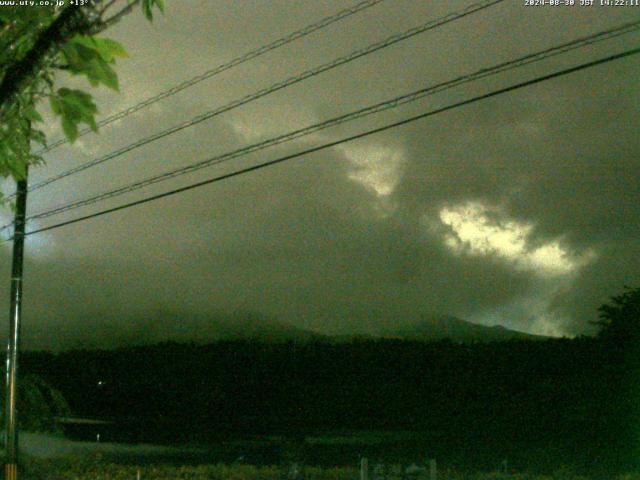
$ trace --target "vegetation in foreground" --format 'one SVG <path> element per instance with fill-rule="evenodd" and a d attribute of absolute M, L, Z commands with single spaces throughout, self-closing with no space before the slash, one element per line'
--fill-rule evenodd
<path fill-rule="evenodd" d="M 393 340 L 357 340 L 338 343 L 319 341 L 279 343 L 228 341 L 205 345 L 168 343 L 109 351 L 25 352 L 21 370 L 37 376 L 60 391 L 75 416 L 110 419 L 109 425 L 64 425 L 65 434 L 75 439 L 109 442 L 204 446 L 213 451 L 213 457 L 197 463 L 231 462 L 242 456 L 259 465 L 283 464 L 293 443 L 293 454 L 302 464 L 326 467 L 353 465 L 359 456 L 408 464 L 426 456 L 467 471 L 492 471 L 505 460 L 516 470 L 547 474 L 566 464 L 579 474 L 617 474 L 640 470 L 640 418 L 638 380 L 640 373 L 640 288 L 629 289 L 601 307 L 598 338 L 552 339 L 538 342 L 514 341 L 483 344 L 428 343 Z M 277 434 L 288 442 L 228 445 L 229 438 L 250 438 Z M 374 437 L 351 434 L 365 431 L 385 432 Z M 393 432 L 412 432 L 398 438 Z"/>
<path fill-rule="evenodd" d="M 454 466 L 464 472 L 497 470 L 504 460 L 516 471 L 548 475 L 505 477 L 539 479 L 639 479 L 621 474 L 640 471 L 640 447 L 637 379 L 640 375 L 640 289 L 629 289 L 601 308 L 599 338 L 558 339 L 541 342 L 517 341 L 487 344 L 460 345 L 447 342 L 358 341 L 343 343 L 270 344 L 251 342 L 223 342 L 206 346 L 170 344 L 117 351 L 42 352 L 24 356 L 24 369 L 59 389 L 74 414 L 89 417 L 111 417 L 114 421 L 96 431 L 76 432 L 78 438 L 95 439 L 100 432 L 102 441 L 202 446 L 208 453 L 191 464 L 232 463 L 237 459 L 260 465 L 287 465 L 293 461 L 316 467 L 304 470 L 304 478 L 341 478 L 342 465 L 355 467 L 359 456 L 386 463 L 412 463 L 415 459 L 436 458 L 442 467 Z M 27 478 L 137 478 L 137 468 L 119 465 L 121 460 L 105 457 L 88 461 L 27 462 L 33 473 Z M 279 468 L 238 466 L 174 467 L 161 460 L 140 469 L 141 478 L 287 478 L 286 472 Z M 501 476 L 473 476 L 442 473 L 440 479 L 497 478 Z M 35 405 L 51 397 L 42 393 Z M 41 413 L 35 417 L 50 417 L 51 410 Z"/>
<path fill-rule="evenodd" d="M 161 465 L 136 466 L 104 462 L 98 455 L 90 458 L 70 458 L 42 461 L 31 460 L 24 466 L 24 473 L 32 480 L 104 480 L 129 480 L 137 478 L 148 480 L 298 480 L 356 480 L 360 477 L 358 469 L 353 467 L 337 467 L 331 468 L 303 467 L 297 476 L 278 466 L 226 465 L 222 464 L 189 466 Z M 550 475 L 539 475 L 523 473 L 501 473 L 497 472 L 479 473 L 465 473 L 453 471 L 440 471 L 437 476 L 441 480 L 591 480 L 592 477 L 577 475 L 564 467 Z M 385 480 L 426 480 L 429 475 L 419 476 L 387 476 Z M 629 474 L 610 477 L 609 480 L 640 480 L 640 474 Z"/>

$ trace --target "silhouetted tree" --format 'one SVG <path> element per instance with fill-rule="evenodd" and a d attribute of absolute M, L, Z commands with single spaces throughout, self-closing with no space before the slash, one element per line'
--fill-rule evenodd
<path fill-rule="evenodd" d="M 614 342 L 621 346 L 628 345 L 637 345 L 640 338 L 640 288 L 625 287 L 626 291 L 619 295 L 612 297 L 610 303 L 602 305 L 599 309 L 599 320 L 593 323 L 600 327 L 599 338 Z"/>

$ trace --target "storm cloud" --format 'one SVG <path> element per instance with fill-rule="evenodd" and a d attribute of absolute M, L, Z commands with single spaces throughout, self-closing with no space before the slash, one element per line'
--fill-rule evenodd
<path fill-rule="evenodd" d="M 632 57 L 506 94 L 275 166 L 130 209 L 29 237 L 27 248 L 24 333 L 27 347 L 94 345 L 101 335 L 129 338 L 154 326 L 124 321 L 98 325 L 101 318 L 143 318 L 157 312 L 177 312 L 185 318 L 215 312 L 251 311 L 324 333 L 365 332 L 418 321 L 423 315 L 448 314 L 485 324 L 499 324 L 529 332 L 562 335 L 589 333 L 599 305 L 639 279 L 640 170 L 638 58 Z M 508 1 L 313 78 L 32 193 L 28 212 L 33 213 L 304 126 L 404 93 L 629 21 L 636 9 L 597 7 L 535 8 Z M 131 55 L 118 63 L 122 93 L 94 91 L 104 117 L 225 61 L 347 6 L 346 1 L 195 1 L 168 2 L 166 14 L 148 24 L 137 12 L 107 33 L 124 44 Z M 464 6 L 470 2 L 424 2 L 389 0 L 368 10 L 178 94 L 47 155 L 47 166 L 32 170 L 32 183 L 331 59 Z M 43 226 L 294 152 L 637 45 L 637 32 L 436 95 L 426 99 L 199 172 L 32 225 Z M 2 283 L 0 308 L 8 311 L 9 247 L 2 244 L 0 274 L 8 280 Z M 206 325 L 193 324 L 192 339 L 206 338 Z M 60 134 L 52 119 L 46 126 L 51 139 Z M 78 79 L 60 79 L 64 84 L 83 85 Z"/>

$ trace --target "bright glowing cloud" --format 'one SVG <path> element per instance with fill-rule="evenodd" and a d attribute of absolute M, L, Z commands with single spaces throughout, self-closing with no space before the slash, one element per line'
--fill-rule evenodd
<path fill-rule="evenodd" d="M 461 205 L 440 209 L 439 216 L 441 223 L 449 227 L 450 231 L 444 237 L 445 244 L 456 253 L 464 253 L 472 255 L 494 255 L 512 262 L 518 267 L 546 275 L 564 275 L 572 272 L 593 259 L 594 254 L 590 251 L 580 256 L 576 256 L 567 251 L 557 239 L 540 246 L 532 246 L 530 241 L 533 225 L 507 219 L 499 209 L 491 209 L 478 202 L 468 202 Z"/>
<path fill-rule="evenodd" d="M 567 336 L 567 332 L 562 329 L 558 324 L 568 321 L 563 318 L 561 323 L 557 317 L 558 316 L 553 316 L 543 313 L 533 318 L 528 327 L 532 333 L 541 335 L 557 337 Z"/>
<path fill-rule="evenodd" d="M 568 334 L 561 326 L 566 325 L 569 320 L 554 311 L 551 305 L 555 296 L 567 287 L 567 277 L 555 277 L 552 281 L 547 281 L 537 289 L 531 291 L 527 294 L 516 297 L 506 303 L 473 315 L 473 320 L 480 324 L 491 325 L 503 325 L 508 328 L 525 331 L 539 335 L 559 337 Z"/>
<path fill-rule="evenodd" d="M 404 154 L 401 150 L 386 146 L 372 145 L 364 146 L 342 145 L 340 149 L 355 168 L 349 174 L 350 179 L 359 183 L 373 192 L 379 197 L 389 196 L 395 189 L 400 180 L 405 159 Z"/>

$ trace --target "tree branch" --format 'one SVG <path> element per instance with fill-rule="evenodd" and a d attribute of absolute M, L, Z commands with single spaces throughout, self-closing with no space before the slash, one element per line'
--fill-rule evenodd
<path fill-rule="evenodd" d="M 124 16 L 130 13 L 140 0 L 134 0 L 129 2 L 127 6 L 122 8 L 122 9 L 107 19 L 102 21 L 93 31 L 92 29 L 92 34 L 98 33 L 103 30 L 109 27 L 120 20 Z"/>
<path fill-rule="evenodd" d="M 101 16 L 105 14 L 108 9 L 118 1 L 119 0 L 109 0 L 105 6 L 101 9 L 99 13 Z"/>
<path fill-rule="evenodd" d="M 88 27 L 83 8 L 71 5 L 64 9 L 52 23 L 46 29 L 41 32 L 33 46 L 22 59 L 15 62 L 7 67 L 7 72 L 0 83 L 0 118 L 4 115 L 11 103 L 15 100 L 15 96 L 20 92 L 26 80 L 36 75 L 44 59 L 53 49 L 67 40 L 68 36 L 74 33 L 83 32 Z"/>

